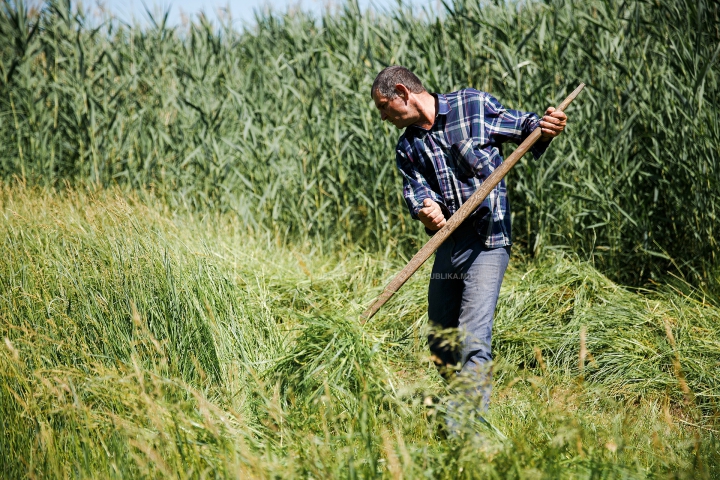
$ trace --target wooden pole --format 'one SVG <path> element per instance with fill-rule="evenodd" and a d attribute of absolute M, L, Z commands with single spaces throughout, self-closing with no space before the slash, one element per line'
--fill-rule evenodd
<path fill-rule="evenodd" d="M 403 269 L 386 287 L 382 293 L 368 309 L 361 315 L 363 323 L 371 318 L 404 284 L 419 268 L 462 223 L 476 209 L 516 163 L 532 146 L 542 136 L 541 128 L 538 126 L 496 170 L 482 183 L 480 187 L 451 217 L 446 223 L 418 252 Z M 586 85 L 582 83 L 556 108 L 556 111 L 564 111 Z"/>

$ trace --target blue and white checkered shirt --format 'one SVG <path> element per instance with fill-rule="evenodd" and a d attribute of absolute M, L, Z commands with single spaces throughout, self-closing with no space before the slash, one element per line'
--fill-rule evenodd
<path fill-rule="evenodd" d="M 508 141 L 519 144 L 539 125 L 539 118 L 537 114 L 505 109 L 492 95 L 472 89 L 467 89 L 447 94 L 437 94 L 439 107 L 434 125 L 428 130 L 415 126 L 408 127 L 399 139 L 396 149 L 396 161 L 403 178 L 403 195 L 413 218 L 417 219 L 424 200 L 429 197 L 440 205 L 447 219 L 455 213 L 502 161 L 501 144 Z M 473 214 L 471 218 L 486 247 L 493 248 L 511 245 L 511 231 L 510 208 L 504 178 L 493 190 Z M 538 141 L 530 150 L 537 159 L 544 151 L 550 142 Z"/>

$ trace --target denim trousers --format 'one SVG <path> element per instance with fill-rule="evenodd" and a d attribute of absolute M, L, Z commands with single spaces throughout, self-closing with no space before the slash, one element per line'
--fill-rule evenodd
<path fill-rule="evenodd" d="M 471 224 L 462 224 L 437 250 L 428 292 L 428 307 L 430 330 L 428 340 L 433 359 L 441 374 L 448 380 L 458 381 L 463 394 L 473 397 L 479 397 L 481 410 L 485 411 L 488 407 L 491 390 L 491 344 L 494 313 L 501 285 L 510 258 L 510 246 L 489 249 L 483 245 L 478 234 Z"/>

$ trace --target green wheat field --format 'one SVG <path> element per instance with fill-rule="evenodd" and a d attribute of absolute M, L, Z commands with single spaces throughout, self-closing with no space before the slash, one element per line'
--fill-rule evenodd
<path fill-rule="evenodd" d="M 417 10 L 401 4 L 387 12 L 363 11 L 352 0 L 314 17 L 301 12 L 256 14 L 253 26 L 214 25 L 203 19 L 169 27 L 167 14 L 148 14 L 148 25 L 128 25 L 103 13 L 61 0 L 28 6 L 21 0 L 4 0 L 0 7 L 0 478 L 274 478 L 495 478 L 499 479 L 720 478 L 720 4 L 707 0 L 596 0 L 452 1 Z M 359 316 L 428 237 L 406 211 L 392 153 L 399 131 L 381 122 L 368 92 L 375 74 L 390 63 L 413 68 L 431 91 L 450 91 L 470 86 L 490 92 L 508 107 L 542 112 L 584 81 L 588 86 L 568 110 L 569 126 L 538 161 L 526 156 L 507 177 L 513 209 L 514 249 L 500 296 L 494 327 L 494 389 L 486 424 L 466 410 L 461 435 L 446 436 L 443 407 L 456 397 L 434 369 L 426 343 L 428 262 L 372 320 L 362 325 Z"/>

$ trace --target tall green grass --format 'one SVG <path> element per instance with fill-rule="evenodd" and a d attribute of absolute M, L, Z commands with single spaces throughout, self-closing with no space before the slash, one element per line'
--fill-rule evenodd
<path fill-rule="evenodd" d="M 271 232 L 257 236 L 234 214 L 175 214 L 161 201 L 143 201 L 116 188 L 99 192 L 71 189 L 61 196 L 51 191 L 16 185 L 0 188 L 0 386 L 0 470 L 6 478 L 303 478 L 716 478 L 720 473 L 717 404 L 720 386 L 716 373 L 720 360 L 720 311 L 685 283 L 651 293 L 630 291 L 607 279 L 589 264 L 562 254 L 539 261 L 513 260 L 501 293 L 495 333 L 495 387 L 488 419 L 497 430 L 473 423 L 468 411 L 463 437 L 442 438 L 443 402 L 454 397 L 434 369 L 426 344 L 425 288 L 429 269 L 424 267 L 385 309 L 363 326 L 356 320 L 400 264 L 396 258 L 353 252 L 320 253 L 317 248 L 284 247 Z"/>
<path fill-rule="evenodd" d="M 64 0 L 53 1 L 31 13 L 18 0 L 3 2 L 0 34 L 0 175 L 62 188 L 66 183 L 150 190 L 166 198 L 173 208 L 233 212 L 255 231 L 270 229 L 280 239 L 315 240 L 328 250 L 346 246 L 410 254 L 424 237 L 417 224 L 410 222 L 400 196 L 392 151 L 398 132 L 380 122 L 368 95 L 373 76 L 387 64 L 401 63 L 416 71 L 432 91 L 447 91 L 469 86 L 489 91 L 510 107 L 539 112 L 556 103 L 581 80 L 589 86 L 570 111 L 569 129 L 538 162 L 526 158 L 509 177 L 516 244 L 532 255 L 559 249 L 576 252 L 622 282 L 641 283 L 664 276 L 668 269 L 717 291 L 720 120 L 718 69 L 720 12 L 717 2 L 681 0 L 480 2 L 453 0 L 440 11 L 416 12 L 406 5 L 384 13 L 361 12 L 353 1 L 317 19 L 304 15 L 259 15 L 254 26 L 242 31 L 200 20 L 183 27 L 168 27 L 166 15 L 152 18 L 150 27 L 129 26 L 110 18 L 90 18 Z"/>

